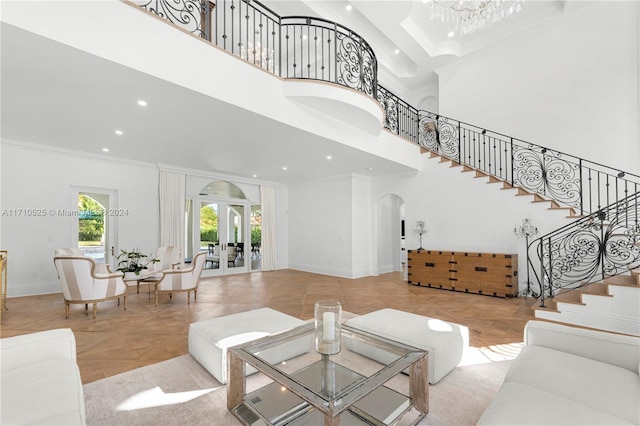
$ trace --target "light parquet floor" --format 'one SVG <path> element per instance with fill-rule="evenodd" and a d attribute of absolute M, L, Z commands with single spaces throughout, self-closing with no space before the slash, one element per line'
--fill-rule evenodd
<path fill-rule="evenodd" d="M 66 327 L 74 331 L 77 344 L 77 356 L 83 384 L 188 353 L 187 337 L 189 325 L 193 322 L 261 307 L 269 307 L 305 320 L 312 318 L 315 300 L 333 299 L 341 301 L 344 310 L 357 314 L 363 314 L 383 308 L 393 308 L 463 324 L 470 328 L 470 345 L 476 347 L 489 347 L 522 341 L 522 335 L 525 323 L 534 318 L 532 307 L 536 300 L 523 298 L 505 299 L 414 286 L 406 283 L 399 272 L 352 280 L 292 270 L 282 270 L 201 279 L 197 302 L 187 305 L 185 293 L 177 294 L 171 299 L 162 295 L 158 307 L 154 306 L 153 293 L 149 301 L 147 286 L 141 286 L 139 295 L 130 287 L 126 311 L 114 301 L 99 303 L 97 320 L 92 320 L 91 307 L 86 312 L 83 305 L 72 305 L 69 319 L 64 318 L 64 302 L 61 294 L 8 298 L 8 310 L 3 313 L 0 329 L 2 338 L 44 330 Z"/>

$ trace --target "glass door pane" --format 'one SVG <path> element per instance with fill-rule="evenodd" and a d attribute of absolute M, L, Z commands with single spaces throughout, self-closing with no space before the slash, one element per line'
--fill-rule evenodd
<path fill-rule="evenodd" d="M 251 230 L 251 244 L 249 257 L 251 262 L 251 271 L 261 270 L 261 255 L 260 251 L 261 245 L 261 205 L 253 205 L 251 208 L 250 226 Z"/>
<path fill-rule="evenodd" d="M 200 202 L 199 221 L 199 231 L 200 235 L 199 242 L 199 251 L 206 251 L 207 253 L 204 270 L 220 270 L 221 266 L 221 249 L 219 233 L 220 226 L 218 213 L 220 209 L 219 203 L 206 202 Z"/>
<path fill-rule="evenodd" d="M 72 244 L 83 252 L 85 256 L 91 257 L 98 263 L 106 263 L 113 268 L 117 267 L 113 253 L 117 251 L 117 214 L 107 214 L 107 212 L 117 210 L 117 194 L 116 190 L 80 187 L 72 187 L 74 204 L 73 208 L 77 210 L 77 226 L 73 228 Z"/>
<path fill-rule="evenodd" d="M 227 206 L 225 235 L 224 236 L 227 242 L 226 249 L 226 266 L 230 269 L 244 269 L 245 265 L 245 259 L 246 209 L 244 205 L 238 204 L 229 204 Z"/>
<path fill-rule="evenodd" d="M 248 203 L 235 203 L 222 201 L 202 200 L 192 202 L 198 206 L 187 218 L 187 234 L 193 235 L 192 253 L 190 257 L 199 252 L 207 252 L 203 273 L 203 276 L 209 276 L 248 271 L 247 258 L 251 258 L 251 245 L 244 244 L 251 239 L 248 213 L 249 209 Z"/>

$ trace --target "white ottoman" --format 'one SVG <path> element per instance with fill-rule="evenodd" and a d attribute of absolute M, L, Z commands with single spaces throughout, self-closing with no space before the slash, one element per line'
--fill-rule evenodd
<path fill-rule="evenodd" d="M 190 325 L 188 337 L 188 345 L 189 353 L 222 384 L 227 384 L 227 348 L 266 336 L 288 330 L 304 324 L 304 321 L 269 308 L 262 308 L 196 322 Z M 281 346 L 277 351 L 271 350 L 262 356 L 270 363 L 278 363 L 309 351 L 311 342 L 309 336 Z M 247 375 L 256 372 L 254 368 L 247 366 Z"/>
<path fill-rule="evenodd" d="M 345 324 L 360 330 L 421 349 L 429 351 L 429 384 L 435 384 L 457 366 L 460 362 L 464 351 L 468 346 L 469 339 L 468 328 L 464 326 L 415 314 L 392 309 L 383 309 L 348 320 Z M 355 343 L 351 349 L 367 357 L 386 364 L 392 361 L 393 357 L 388 353 L 368 345 Z"/>

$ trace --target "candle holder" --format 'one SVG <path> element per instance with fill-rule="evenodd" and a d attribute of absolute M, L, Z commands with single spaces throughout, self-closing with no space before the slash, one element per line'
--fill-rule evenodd
<path fill-rule="evenodd" d="M 315 346 L 317 353 L 328 355 L 339 353 L 341 349 L 340 345 L 341 341 L 340 337 L 341 331 L 341 305 L 339 301 L 326 300 L 316 301 L 314 309 L 315 317 Z"/>

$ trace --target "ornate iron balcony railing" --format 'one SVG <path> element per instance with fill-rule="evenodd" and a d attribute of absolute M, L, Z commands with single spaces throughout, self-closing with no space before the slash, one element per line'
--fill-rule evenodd
<path fill-rule="evenodd" d="M 310 79 L 330 82 L 358 90 L 377 100 L 377 61 L 374 51 L 362 37 L 344 26 L 324 19 L 308 17 L 282 17 L 256 0 L 218 0 L 214 2 L 198 0 L 138 0 L 136 4 L 197 36 L 205 39 L 252 64 L 284 78 Z"/>

